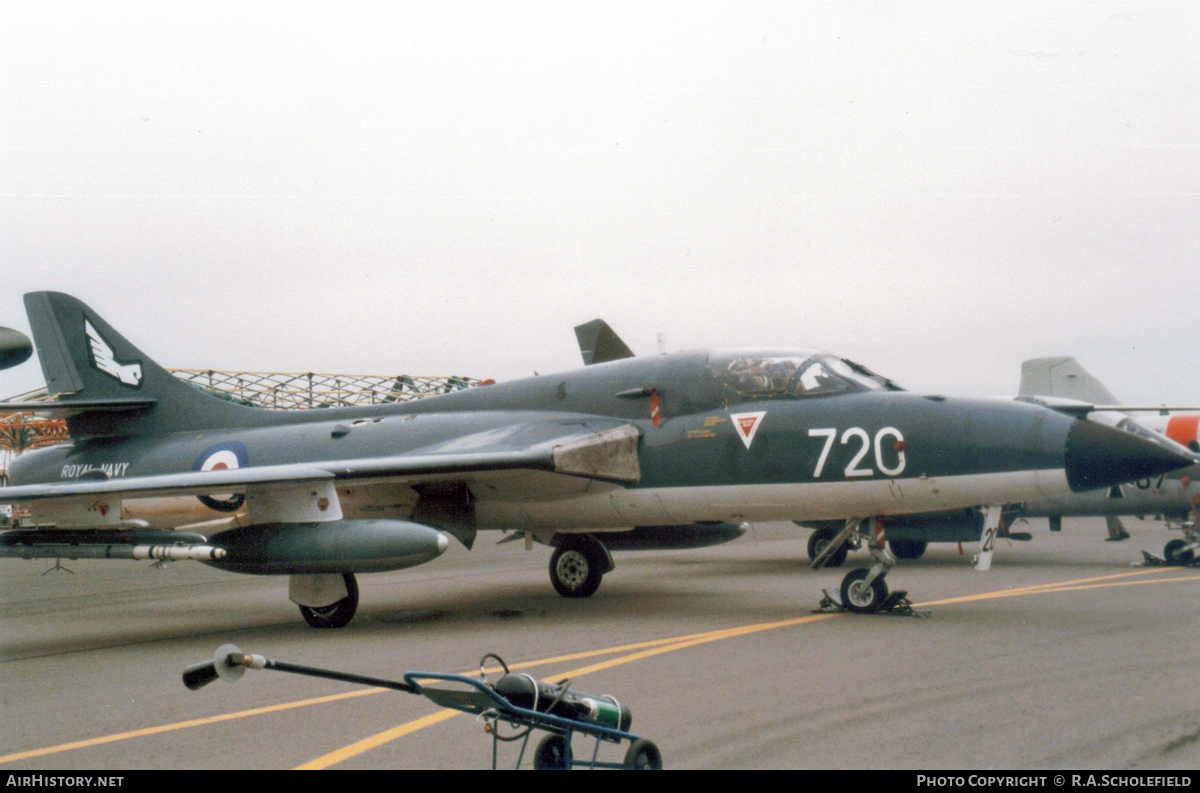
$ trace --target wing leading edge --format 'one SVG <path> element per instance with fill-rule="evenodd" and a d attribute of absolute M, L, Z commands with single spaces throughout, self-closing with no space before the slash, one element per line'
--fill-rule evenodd
<path fill-rule="evenodd" d="M 0 504 L 22 503 L 35 500 L 118 494 L 141 497 L 175 495 L 201 495 L 250 485 L 259 488 L 290 487 L 306 483 L 355 481 L 419 483 L 428 478 L 502 470 L 536 470 L 619 483 L 637 482 L 641 475 L 637 455 L 638 429 L 627 423 L 589 418 L 517 424 L 507 428 L 468 435 L 397 456 L 262 466 L 28 485 L 0 488 Z"/>

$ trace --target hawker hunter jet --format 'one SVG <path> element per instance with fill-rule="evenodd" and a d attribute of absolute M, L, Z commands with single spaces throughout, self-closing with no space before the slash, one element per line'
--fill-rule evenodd
<path fill-rule="evenodd" d="M 596 534 L 651 527 L 781 520 L 854 519 L 1017 502 L 1103 487 L 1172 470 L 1191 461 L 1137 436 L 1031 404 L 915 394 L 837 355 L 809 350 L 711 350 L 634 358 L 600 332 L 583 369 L 470 389 L 403 403 L 303 411 L 269 411 L 222 401 L 172 377 L 82 302 L 66 295 L 41 291 L 24 298 L 49 391 L 61 396 L 37 409 L 65 415 L 72 443 L 26 453 L 12 464 L 0 501 L 28 511 L 20 526 L 0 537 L 3 556 L 189 558 L 235 572 L 291 575 L 289 594 L 311 626 L 345 626 L 358 606 L 356 574 L 401 568 L 431 560 L 446 548 L 445 532 L 470 547 L 480 529 L 509 530 L 556 547 L 549 564 L 552 583 L 564 597 L 591 596 L 614 563 Z M 212 520 L 164 532 L 135 517 L 140 500 L 185 495 L 207 508 Z M 842 585 L 857 610 L 877 609 L 888 593 L 882 574 L 862 572 Z"/>
<path fill-rule="evenodd" d="M 1172 415 L 1163 407 L 1126 407 L 1099 381 L 1071 357 L 1047 357 L 1024 361 L 1018 399 L 1040 404 L 1132 433 L 1194 459 L 1191 466 L 1092 491 L 1005 505 L 1002 520 L 1007 527 L 1024 518 L 1048 517 L 1051 531 L 1060 531 L 1062 517 L 1106 517 L 1110 540 L 1119 541 L 1129 537 L 1119 517 L 1124 516 L 1163 516 L 1169 528 L 1181 529 L 1185 538 L 1168 541 L 1163 552 L 1165 561 L 1172 564 L 1190 564 L 1200 552 L 1200 530 L 1197 519 L 1200 497 L 1200 449 L 1196 439 L 1200 415 Z M 984 542 L 985 515 L 982 509 L 970 508 L 936 513 L 893 516 L 886 521 L 885 532 L 892 554 L 903 559 L 921 558 L 930 542 Z M 816 530 L 809 540 L 809 558 L 818 556 L 841 528 L 841 523 L 807 523 Z M 826 563 L 833 567 L 842 564 L 849 549 L 844 546 Z M 1002 536 L 1024 541 L 1032 538 L 1031 533 L 1006 531 Z"/>

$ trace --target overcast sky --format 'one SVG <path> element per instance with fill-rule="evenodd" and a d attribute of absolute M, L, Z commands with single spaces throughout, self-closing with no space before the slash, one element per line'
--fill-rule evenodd
<path fill-rule="evenodd" d="M 718 346 L 815 346 L 854 358 L 913 389 L 959 395 L 1015 394 L 1024 358 L 1072 354 L 1126 403 L 1200 403 L 1200 267 L 1200 3 L 1099 2 L 557 3 L 206 3 L 0 2 L 0 322 L 28 333 L 21 294 L 46 288 L 76 295 L 165 367 L 390 374 L 460 374 L 506 380 L 580 365 L 572 326 L 602 316 L 639 354 L 655 354 L 660 332 L 668 350 Z M 0 375 L 0 397 L 41 386 L 41 369 L 32 361 Z"/>

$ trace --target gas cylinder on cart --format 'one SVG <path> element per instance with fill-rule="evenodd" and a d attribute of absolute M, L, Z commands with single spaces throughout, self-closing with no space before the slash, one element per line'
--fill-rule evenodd
<path fill-rule="evenodd" d="M 497 679 L 493 686 L 494 690 L 516 707 L 547 713 L 564 718 L 601 725 L 622 731 L 628 731 L 632 721 L 631 711 L 614 697 L 607 695 L 596 696 L 571 690 L 566 683 L 558 684 L 538 680 L 529 675 L 514 673 L 508 673 Z"/>

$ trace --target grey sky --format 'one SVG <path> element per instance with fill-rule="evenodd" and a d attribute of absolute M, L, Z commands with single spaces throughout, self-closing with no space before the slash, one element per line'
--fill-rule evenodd
<path fill-rule="evenodd" d="M 1023 358 L 1071 354 L 1126 402 L 1200 402 L 1196 314 L 1200 285 L 1200 7 L 1195 3 L 885 3 L 56 3 L 0 2 L 0 324 L 28 330 L 20 295 L 43 288 L 73 293 L 165 366 L 517 377 L 579 365 L 572 325 L 603 316 L 638 353 L 653 354 L 661 331 L 670 350 L 705 346 L 804 346 L 840 351 L 915 389 L 966 395 L 1013 394 Z M 0 396 L 38 387 L 41 370 L 34 361 L 0 375 Z"/>

